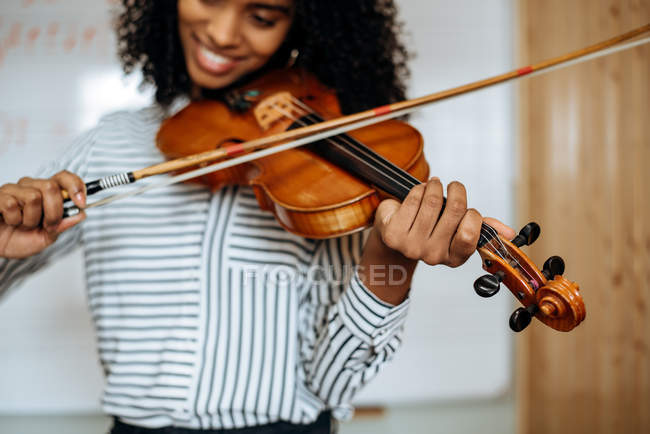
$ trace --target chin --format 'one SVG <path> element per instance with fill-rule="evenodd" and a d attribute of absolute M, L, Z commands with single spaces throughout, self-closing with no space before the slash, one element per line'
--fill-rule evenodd
<path fill-rule="evenodd" d="M 214 76 L 204 73 L 200 73 L 198 74 L 190 74 L 190 78 L 193 84 L 205 89 L 216 90 L 227 87 L 237 81 L 239 75 L 230 74 L 222 76 Z"/>
<path fill-rule="evenodd" d="M 257 62 L 254 64 L 243 64 L 236 68 L 223 74 L 215 74 L 205 70 L 193 62 L 188 64 L 188 72 L 191 82 L 195 85 L 201 88 L 211 90 L 217 90 L 228 87 L 238 82 L 264 67 L 265 62 Z"/>

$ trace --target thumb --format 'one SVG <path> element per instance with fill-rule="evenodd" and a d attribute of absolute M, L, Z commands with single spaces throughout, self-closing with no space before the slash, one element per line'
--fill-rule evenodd
<path fill-rule="evenodd" d="M 66 218 L 61 221 L 58 226 L 54 229 L 53 234 L 56 237 L 67 230 L 76 225 L 82 221 L 86 219 L 86 215 L 83 211 L 78 214 L 72 217 Z"/>
<path fill-rule="evenodd" d="M 393 199 L 384 199 L 379 205 L 376 210 L 374 224 L 377 229 L 382 233 L 385 228 L 389 223 L 392 217 L 399 208 L 401 203 Z"/>

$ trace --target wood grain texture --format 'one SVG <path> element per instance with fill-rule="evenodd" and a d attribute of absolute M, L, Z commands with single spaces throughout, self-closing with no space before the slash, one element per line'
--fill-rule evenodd
<path fill-rule="evenodd" d="M 587 310 L 587 319 L 571 333 L 561 334 L 540 326 L 532 327 L 518 337 L 517 365 L 518 425 L 520 433 L 650 433 L 650 232 L 650 46 L 641 46 L 634 49 L 529 80 L 520 85 L 520 168 L 518 194 L 520 224 L 532 219 L 540 223 L 543 235 L 528 252 L 541 264 L 551 254 L 561 255 L 567 263 L 566 276 L 580 284 Z M 519 2 L 519 64 L 525 64 L 587 45 L 650 22 L 650 0 L 533 0 Z"/>

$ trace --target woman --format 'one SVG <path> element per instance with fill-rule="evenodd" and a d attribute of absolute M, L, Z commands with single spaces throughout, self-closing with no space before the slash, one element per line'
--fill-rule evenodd
<path fill-rule="evenodd" d="M 156 105 L 137 112 L 122 112 L 105 117 L 40 178 L 28 178 L 0 187 L 0 292 L 80 242 L 84 246 L 89 302 L 97 330 L 100 358 L 107 380 L 102 402 L 104 410 L 115 417 L 114 433 L 158 432 L 165 427 L 202 431 L 247 428 L 252 432 L 330 432 L 330 413 L 339 420 L 350 416 L 349 401 L 397 351 L 408 304 L 408 288 L 417 261 L 458 267 L 474 252 L 483 218 L 467 206 L 464 186 L 452 182 L 447 188 L 447 205 L 442 212 L 443 185 L 435 178 L 413 190 L 402 204 L 387 199 L 378 208 L 374 226 L 365 238 L 358 234 L 327 241 L 307 240 L 285 232 L 268 213 L 259 210 L 249 188 L 227 187 L 213 193 L 195 185 L 176 185 L 94 211 L 84 223 L 85 213 L 62 220 L 61 190 L 66 189 L 79 207 L 86 201 L 83 181 L 144 167 L 163 160 L 153 141 L 162 120 L 194 98 L 221 98 L 230 89 L 270 69 L 296 63 L 337 91 L 345 113 L 403 99 L 406 51 L 398 41 L 394 4 L 387 0 L 331 1 L 307 0 L 124 1 L 118 24 L 119 50 L 126 72 L 141 66 L 146 81 L 156 87 Z M 308 278 L 283 278 L 285 272 L 301 275 L 303 269 L 335 270 L 327 281 L 307 273 Z M 377 277 L 389 266 L 401 268 L 407 277 L 395 283 Z M 360 265 L 351 276 L 339 275 L 350 264 Z M 509 229 L 491 220 L 508 237 L 513 235 Z"/>

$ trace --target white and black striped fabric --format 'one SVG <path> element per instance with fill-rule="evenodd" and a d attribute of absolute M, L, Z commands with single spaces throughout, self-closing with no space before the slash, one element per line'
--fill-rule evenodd
<path fill-rule="evenodd" d="M 253 426 L 282 420 L 297 423 L 312 423 L 325 408 L 331 408 L 335 417 L 343 420 L 351 415 L 350 400 L 357 391 L 375 375 L 397 350 L 409 301 L 391 307 L 370 293 L 350 266 L 358 262 L 364 241 L 361 234 L 324 241 L 307 240 L 284 231 L 271 214 L 260 210 L 250 188 L 230 186 L 213 193 L 201 186 L 185 184 L 171 186 L 89 211 L 87 221 L 63 234 L 51 248 L 26 260 L 0 260 L 0 293 L 80 243 L 84 248 L 89 306 L 95 323 L 101 364 L 106 374 L 103 409 L 130 424 L 148 427 L 176 426 L 199 429 Z M 66 168 L 88 181 L 121 172 L 134 170 L 162 161 L 153 139 L 165 114 L 158 106 L 134 112 L 121 112 L 105 117 L 96 128 L 81 137 L 59 162 L 46 169 L 44 177 Z M 105 191 L 89 199 L 95 200 L 109 194 Z"/>

